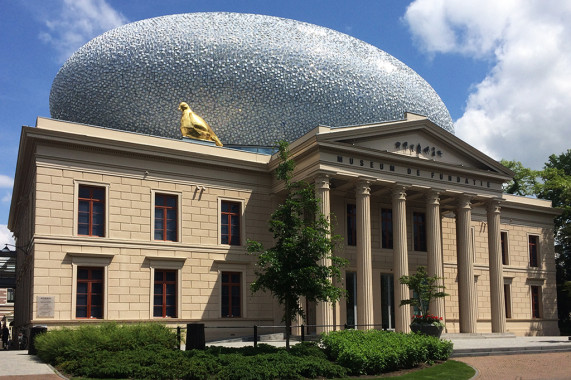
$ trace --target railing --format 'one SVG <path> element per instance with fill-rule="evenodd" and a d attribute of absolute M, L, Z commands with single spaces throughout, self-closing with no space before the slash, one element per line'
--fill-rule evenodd
<path fill-rule="evenodd" d="M 308 329 L 315 330 L 319 328 L 331 328 L 331 330 L 338 328 L 346 329 L 365 328 L 373 328 L 382 327 L 381 324 L 351 325 L 346 324 L 340 325 L 307 325 L 303 324 L 299 325 L 294 325 L 289 328 L 293 329 L 300 329 L 300 335 L 294 335 L 296 340 L 298 336 L 301 342 L 305 342 Z M 253 333 L 253 343 L 254 347 L 257 347 L 260 335 L 259 332 L 260 329 L 275 329 L 281 330 L 285 334 L 286 325 L 251 325 L 249 326 L 204 326 L 204 329 L 252 329 Z M 182 339 L 182 330 L 186 330 L 188 328 L 180 326 L 176 327 L 177 333 L 177 341 L 180 349 Z"/>

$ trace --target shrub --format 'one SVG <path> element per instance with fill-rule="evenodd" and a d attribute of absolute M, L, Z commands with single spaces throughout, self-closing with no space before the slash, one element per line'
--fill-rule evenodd
<path fill-rule="evenodd" d="M 348 369 L 349 373 L 353 375 L 367 374 L 373 375 L 405 368 L 411 368 L 425 362 L 431 363 L 436 360 L 446 360 L 452 352 L 452 343 L 448 341 L 442 341 L 437 338 L 418 334 L 406 334 L 375 330 L 363 331 L 355 330 L 334 331 L 324 335 L 322 341 L 325 352 L 330 359 Z"/>

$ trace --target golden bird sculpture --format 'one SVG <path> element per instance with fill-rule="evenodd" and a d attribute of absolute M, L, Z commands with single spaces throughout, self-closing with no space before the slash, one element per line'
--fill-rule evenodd
<path fill-rule="evenodd" d="M 198 115 L 192 111 L 187 103 L 181 102 L 178 109 L 182 111 L 182 115 L 180 125 L 180 129 L 183 136 L 195 139 L 209 141 L 214 141 L 217 146 L 223 146 L 223 145 L 210 126 Z"/>

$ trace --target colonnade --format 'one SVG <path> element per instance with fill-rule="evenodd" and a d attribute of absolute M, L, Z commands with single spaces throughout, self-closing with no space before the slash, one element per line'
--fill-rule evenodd
<path fill-rule="evenodd" d="M 456 216 L 458 292 L 461 333 L 475 333 L 477 329 L 477 307 L 474 276 L 474 259 L 471 247 L 471 217 L 473 194 L 461 194 L 456 199 L 455 210 Z M 370 191 L 371 182 L 367 180 L 358 180 L 355 187 L 357 243 L 357 325 L 365 329 L 374 324 L 373 305 L 371 230 Z M 399 278 L 408 274 L 408 254 L 406 208 L 407 188 L 401 185 L 395 185 L 392 189 L 393 255 L 395 320 L 396 331 L 408 332 L 411 319 L 410 307 L 399 307 L 401 299 L 409 299 L 409 290 L 406 285 L 401 285 Z M 500 224 L 500 203 L 498 199 L 487 200 L 487 209 L 491 313 L 492 317 L 492 332 L 505 332 L 506 322 L 504 303 Z M 440 192 L 434 189 L 428 189 L 425 194 L 426 217 L 427 271 L 430 276 L 443 277 L 443 261 L 440 204 Z M 330 177 L 320 176 L 315 179 L 317 195 L 321 198 L 321 213 L 327 216 L 330 214 Z M 318 303 L 316 313 L 318 326 L 333 325 L 333 305 L 329 303 Z M 433 314 L 445 317 L 444 299 L 440 298 L 432 301 L 430 309 Z M 318 333 L 332 328 L 318 327 Z"/>

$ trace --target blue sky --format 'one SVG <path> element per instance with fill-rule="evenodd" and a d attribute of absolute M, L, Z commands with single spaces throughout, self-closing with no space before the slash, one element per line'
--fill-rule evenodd
<path fill-rule="evenodd" d="M 0 162 L 0 244 L 13 242 L 6 228 L 21 125 L 34 125 L 38 116 L 49 117 L 49 94 L 52 81 L 65 59 L 86 42 L 108 30 L 126 23 L 148 18 L 177 13 L 220 11 L 265 14 L 308 22 L 343 32 L 373 45 L 398 58 L 417 72 L 436 90 L 448 108 L 455 123 L 457 136 L 496 159 L 514 159 L 534 168 L 541 168 L 549 155 L 561 153 L 571 148 L 571 25 L 571 2 L 558 0 L 428 0 L 298 1 L 255 0 L 249 1 L 227 0 L 192 1 L 188 0 L 0 0 L 0 147 L 3 158 Z"/>

